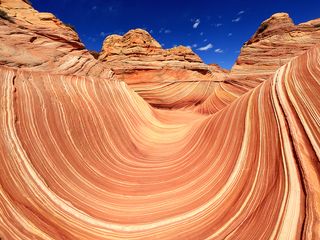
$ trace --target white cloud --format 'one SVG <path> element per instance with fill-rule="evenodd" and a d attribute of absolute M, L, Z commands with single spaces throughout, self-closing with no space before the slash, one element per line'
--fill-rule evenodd
<path fill-rule="evenodd" d="M 213 46 L 210 42 L 209 44 L 208 44 L 205 46 L 199 48 L 196 50 L 202 51 L 206 51 L 214 47 Z"/>
<path fill-rule="evenodd" d="M 233 34 L 232 33 L 228 33 L 228 37 L 232 36 Z"/>
<path fill-rule="evenodd" d="M 218 48 L 213 51 L 216 53 L 223 53 L 223 50 L 219 48 Z"/>
<path fill-rule="evenodd" d="M 196 29 L 198 27 L 200 23 L 200 19 L 196 19 L 193 25 L 193 28 Z"/>
<path fill-rule="evenodd" d="M 224 24 L 220 23 L 218 23 L 214 25 L 216 26 L 214 27 L 220 27 Z"/>
<path fill-rule="evenodd" d="M 100 36 L 103 37 L 105 37 L 107 34 L 104 32 L 100 32 Z"/>
<path fill-rule="evenodd" d="M 245 13 L 246 12 L 242 10 L 240 11 L 239 11 L 237 15 L 241 15 Z"/>
<path fill-rule="evenodd" d="M 97 8 L 97 6 L 93 6 L 92 9 L 92 10 L 96 10 Z"/>
<path fill-rule="evenodd" d="M 198 45 L 197 44 L 193 44 L 192 47 L 196 48 Z"/>
<path fill-rule="evenodd" d="M 209 39 L 204 39 L 203 42 L 207 42 L 208 40 Z"/>
<path fill-rule="evenodd" d="M 232 22 L 239 22 L 241 19 L 241 17 L 240 17 L 233 19 Z"/>
<path fill-rule="evenodd" d="M 192 47 L 189 45 L 186 46 L 186 47 L 191 49 Z"/>
<path fill-rule="evenodd" d="M 159 33 L 163 33 L 167 34 L 171 33 L 171 30 L 169 29 L 161 28 L 159 31 Z"/>
<path fill-rule="evenodd" d="M 149 32 L 151 35 L 153 32 L 152 28 Z"/>
<path fill-rule="evenodd" d="M 201 31 L 200 36 L 203 36 L 205 34 L 202 32 Z"/>

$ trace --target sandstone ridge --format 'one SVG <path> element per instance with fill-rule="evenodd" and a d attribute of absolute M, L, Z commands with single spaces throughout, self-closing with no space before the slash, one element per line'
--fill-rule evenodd
<path fill-rule="evenodd" d="M 293 58 L 302 54 L 316 44 L 320 42 L 320 19 L 316 19 L 308 22 L 295 25 L 287 13 L 276 13 L 262 23 L 256 32 L 243 46 L 240 54 L 234 66 L 232 67 L 231 74 L 238 77 L 257 78 L 261 80 L 265 80 L 273 74 L 276 69 L 290 61 Z"/>

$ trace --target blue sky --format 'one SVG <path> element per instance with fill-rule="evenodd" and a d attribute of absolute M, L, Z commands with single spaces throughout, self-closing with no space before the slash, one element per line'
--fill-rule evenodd
<path fill-rule="evenodd" d="M 232 67 L 238 55 L 242 44 L 249 39 L 257 29 L 261 22 L 277 12 L 288 12 L 295 23 L 299 23 L 320 17 L 320 0 L 276 0 L 258 1 L 254 0 L 242 1 L 207 1 L 199 0 L 195 1 L 165 0 L 161 1 L 129 0 L 76 0 L 31 0 L 36 9 L 43 12 L 51 12 L 64 22 L 75 26 L 80 37 L 88 49 L 100 51 L 104 38 L 111 34 L 125 34 L 129 29 L 140 28 L 146 29 L 165 48 L 171 48 L 177 45 L 189 46 L 207 63 L 216 63 L 228 69 Z"/>

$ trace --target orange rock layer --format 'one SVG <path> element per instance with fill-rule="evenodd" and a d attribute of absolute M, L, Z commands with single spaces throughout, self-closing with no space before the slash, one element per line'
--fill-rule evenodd
<path fill-rule="evenodd" d="M 116 78 L 125 82 L 149 103 L 154 106 L 164 108 L 188 108 L 201 103 L 211 94 L 217 82 L 222 81 L 228 77 L 227 71 L 215 65 L 210 66 L 203 63 L 201 59 L 189 48 L 181 46 L 166 50 L 147 32 L 141 29 L 131 30 L 123 36 L 117 35 L 108 36 L 105 40 L 99 58 L 106 66 L 110 67 L 115 74 Z"/>
<path fill-rule="evenodd" d="M 113 73 L 109 68 L 95 59 L 84 46 L 80 41 L 76 32 L 56 18 L 52 13 L 39 13 L 23 0 L 0 0 L 0 9 L 8 16 L 4 17 L 0 17 L 0 65 L 23 68 L 33 70 L 69 74 L 84 76 L 111 77 Z"/>
<path fill-rule="evenodd" d="M 121 81 L 106 81 L 78 76 L 58 75 L 1 67 L 0 78 L 0 128 L 2 132 L 0 136 L 0 234 L 5 239 L 228 239 L 319 239 L 320 199 L 319 167 L 320 149 L 320 101 L 320 47 L 317 47 L 279 69 L 273 78 L 246 93 L 213 115 L 202 115 L 189 111 L 155 110 Z"/>
<path fill-rule="evenodd" d="M 298 56 L 304 53 L 304 52 L 320 42 L 320 18 L 307 22 L 295 25 L 287 13 L 276 13 L 262 23 L 250 40 L 245 43 L 237 60 L 230 73 L 236 78 L 251 79 L 256 79 L 265 80 L 272 76 L 277 69 L 288 62 L 294 57 Z"/>
<path fill-rule="evenodd" d="M 23 0 L 0 0 L 0 10 L 5 11 L 0 20 L 0 239 L 96 239 L 320 239 L 320 45 L 316 45 L 318 37 L 318 19 L 295 27 L 286 14 L 279 14 L 266 21 L 268 25 L 261 28 L 252 40 L 243 48 L 237 64 L 231 74 L 215 65 L 206 65 L 189 49 L 182 47 L 165 50 L 144 30 L 131 31 L 123 36 L 112 36 L 106 39 L 102 53 L 94 57 L 86 50 L 75 32 L 51 14 L 37 12 Z M 279 45 L 284 46 L 285 65 L 279 68 L 274 63 L 275 56 L 269 53 Z M 163 110 L 154 107 L 176 108 Z M 247 63 L 249 55 L 253 62 Z"/>
<path fill-rule="evenodd" d="M 147 78 L 138 79 L 138 75 L 141 71 L 143 73 L 150 70 L 159 72 L 165 74 L 166 72 L 161 70 L 171 69 L 172 70 L 187 70 L 194 75 L 193 77 L 185 80 L 191 80 L 197 78 L 197 80 L 206 80 L 211 79 L 211 74 L 210 67 L 202 62 L 202 60 L 189 48 L 183 46 L 179 46 L 168 50 L 162 49 L 161 45 L 146 31 L 141 29 L 137 29 L 128 31 L 124 36 L 116 35 L 108 36 L 105 40 L 99 58 L 99 60 L 107 63 L 112 69 L 120 80 L 124 80 L 129 84 L 144 82 L 146 80 L 151 81 Z M 177 79 L 181 81 L 181 78 L 172 76 L 169 78 L 177 80 Z M 133 78 L 131 73 L 135 73 Z M 167 78 L 162 77 L 162 81 Z"/>

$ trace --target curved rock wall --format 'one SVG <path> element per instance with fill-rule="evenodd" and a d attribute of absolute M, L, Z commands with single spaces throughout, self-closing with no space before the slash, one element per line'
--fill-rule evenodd
<path fill-rule="evenodd" d="M 210 115 L 201 115 L 188 111 L 154 110 L 140 97 L 120 81 L 102 81 L 98 79 L 1 68 L 0 95 L 1 110 L 0 127 L 2 131 L 0 138 L 0 205 L 0 234 L 6 239 L 144 239 L 148 238 L 171 239 L 203 239 L 207 238 L 220 239 L 226 238 L 233 239 L 261 238 L 266 239 L 316 239 L 320 237 L 319 179 L 320 135 L 319 127 L 320 61 L 320 48 L 317 47 L 279 69 L 272 80 L 267 81 L 243 95 L 217 113 Z"/>
<path fill-rule="evenodd" d="M 239 79 L 240 78 L 260 79 L 262 81 L 268 79 L 277 69 L 285 64 L 295 57 L 300 55 L 320 42 L 320 19 L 316 19 L 308 22 L 295 25 L 287 13 L 276 13 L 262 23 L 250 40 L 245 43 L 237 60 L 231 71 L 231 75 Z"/>

